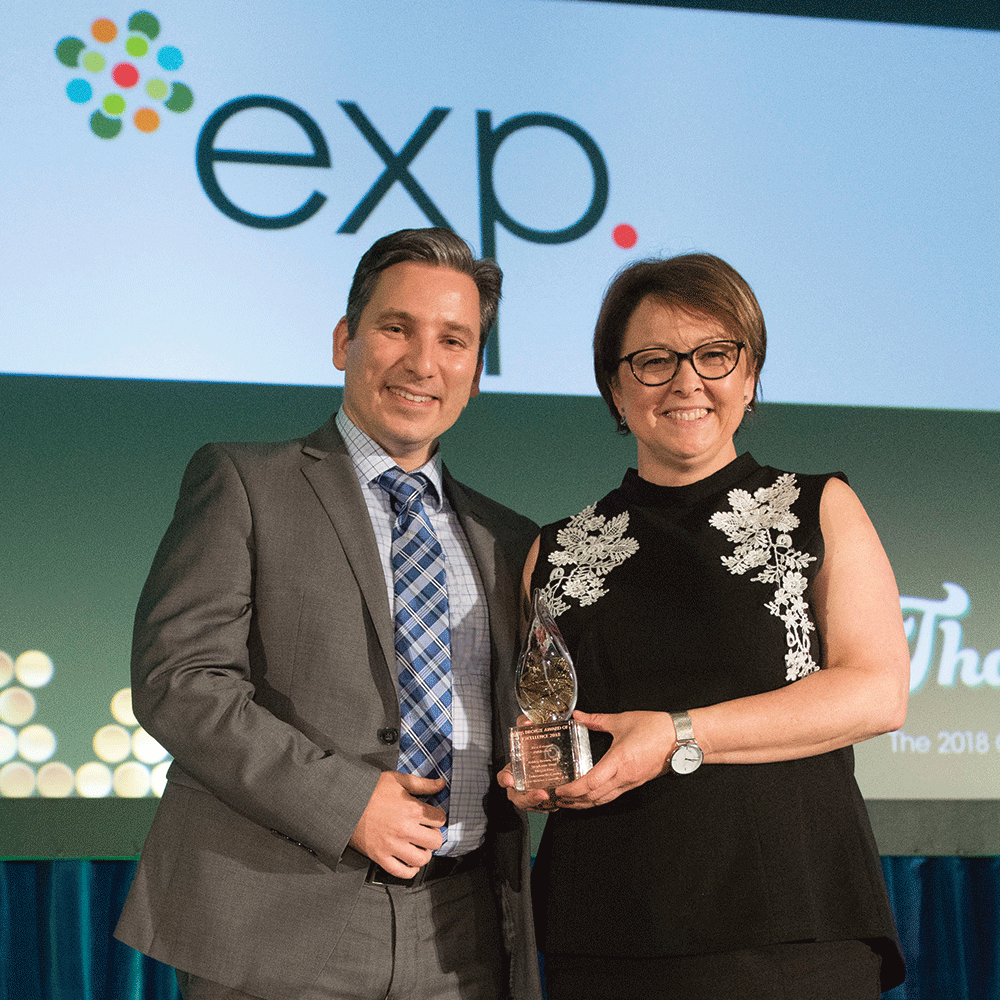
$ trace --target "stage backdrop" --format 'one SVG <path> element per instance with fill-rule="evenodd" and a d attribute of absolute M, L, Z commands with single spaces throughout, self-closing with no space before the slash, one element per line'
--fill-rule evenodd
<path fill-rule="evenodd" d="M 4 27 L 17 52 L 0 69 L 9 142 L 0 166 L 0 368 L 0 538 L 0 790 L 4 855 L 131 854 L 163 782 L 167 754 L 135 725 L 127 693 L 131 612 L 189 456 L 204 440 L 295 437 L 322 423 L 340 400 L 329 344 L 357 258 L 376 237 L 404 225 L 450 224 L 505 268 L 505 296 L 480 395 L 444 443 L 452 472 L 543 522 L 575 511 L 618 482 L 635 446 L 616 437 L 590 375 L 589 337 L 603 289 L 618 267 L 641 256 L 707 249 L 731 261 L 756 288 L 771 332 L 760 414 L 737 440 L 763 462 L 806 472 L 843 469 L 871 512 L 897 573 L 913 658 L 911 711 L 903 731 L 859 747 L 859 773 L 885 853 L 987 852 L 1000 842 L 995 804 L 1000 773 L 1000 607 L 996 505 L 1000 490 L 1000 350 L 993 296 L 999 269 L 997 32 L 560 0 L 433 4 L 163 0 L 150 8 L 60 0 L 8 13 Z"/>

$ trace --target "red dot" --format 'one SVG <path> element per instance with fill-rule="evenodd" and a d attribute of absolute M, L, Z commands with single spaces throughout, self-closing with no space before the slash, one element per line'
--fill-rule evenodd
<path fill-rule="evenodd" d="M 613 237 L 616 244 L 622 248 L 629 249 L 633 247 L 637 241 L 637 234 L 634 228 L 627 224 L 620 224 L 613 229 Z"/>
<path fill-rule="evenodd" d="M 125 88 L 129 88 L 133 86 L 138 82 L 139 74 L 135 67 L 127 63 L 120 63 L 114 67 L 112 74 L 112 78 L 118 86 Z"/>

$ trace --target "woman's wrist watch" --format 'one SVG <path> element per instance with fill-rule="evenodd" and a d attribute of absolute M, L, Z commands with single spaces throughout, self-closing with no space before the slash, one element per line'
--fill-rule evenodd
<path fill-rule="evenodd" d="M 669 767 L 674 774 L 683 775 L 691 774 L 701 766 L 704 758 L 703 752 L 695 738 L 690 717 L 687 711 L 670 713 L 675 728 L 677 745 L 671 754 L 669 760 Z"/>

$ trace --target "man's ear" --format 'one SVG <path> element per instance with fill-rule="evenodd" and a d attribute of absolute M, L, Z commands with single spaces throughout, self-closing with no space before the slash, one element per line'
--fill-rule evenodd
<path fill-rule="evenodd" d="M 343 371 L 346 369 L 347 353 L 347 345 L 350 340 L 346 316 L 340 319 L 333 332 L 333 364 L 339 370 Z"/>
<path fill-rule="evenodd" d="M 473 378 L 470 390 L 469 398 L 470 400 L 479 394 L 480 388 L 480 378 L 483 371 L 484 364 L 482 359 L 480 359 Z"/>

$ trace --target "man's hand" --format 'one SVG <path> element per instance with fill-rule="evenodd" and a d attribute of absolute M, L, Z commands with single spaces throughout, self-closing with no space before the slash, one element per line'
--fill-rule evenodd
<path fill-rule="evenodd" d="M 506 789 L 508 799 L 519 809 L 523 811 L 548 812 L 558 808 L 554 799 L 546 789 L 532 789 L 522 792 L 516 791 L 514 778 L 509 764 L 498 773 L 497 778 L 498 783 Z"/>
<path fill-rule="evenodd" d="M 522 792 L 516 790 L 510 763 L 497 774 L 497 782 L 506 789 L 509 801 L 517 808 L 523 811 L 548 812 L 558 808 L 553 796 L 545 789 L 533 789 Z M 516 721 L 516 727 L 520 728 L 530 724 L 531 720 L 527 715 L 521 714 Z"/>
<path fill-rule="evenodd" d="M 443 844 L 440 828 L 446 821 L 446 812 L 423 801 L 417 796 L 427 796 L 441 791 L 445 786 L 445 778 L 432 779 L 398 772 L 383 772 L 350 840 L 351 846 L 374 861 L 391 874 L 401 878 L 410 878 L 429 861 L 433 851 Z"/>

